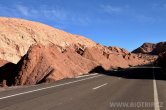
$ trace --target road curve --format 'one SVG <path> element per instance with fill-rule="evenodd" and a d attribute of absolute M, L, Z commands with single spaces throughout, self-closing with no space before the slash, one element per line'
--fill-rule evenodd
<path fill-rule="evenodd" d="M 59 81 L 49 84 L 42 84 L 35 86 L 12 88 L 7 89 L 0 92 L 0 110 L 166 110 L 166 94 L 165 96 L 166 90 L 166 78 L 164 73 L 161 68 L 146 67 L 140 68 L 132 68 L 120 71 L 114 71 L 106 73 L 95 74 L 87 75 L 71 79 L 67 79 Z"/>

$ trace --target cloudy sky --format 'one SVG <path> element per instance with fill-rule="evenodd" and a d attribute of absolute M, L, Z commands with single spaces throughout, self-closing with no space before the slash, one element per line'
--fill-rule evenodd
<path fill-rule="evenodd" d="M 166 0 L 0 0 L 0 16 L 7 17 L 11 17 L 22 18 L 35 21 L 41 22 L 49 25 L 66 31 L 75 34 L 83 35 L 95 41 L 104 45 L 111 46 L 117 46 L 125 48 L 131 51 L 132 50 L 140 45 L 145 42 L 154 42 L 166 41 Z"/>

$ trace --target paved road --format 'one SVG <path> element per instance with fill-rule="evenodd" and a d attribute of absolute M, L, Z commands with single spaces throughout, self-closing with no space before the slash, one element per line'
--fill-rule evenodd
<path fill-rule="evenodd" d="M 166 78 L 163 71 L 159 68 L 144 67 L 142 68 L 133 68 L 122 71 L 118 71 L 110 72 L 106 74 L 95 74 L 87 75 L 71 79 L 62 80 L 55 83 L 49 84 L 43 84 L 35 86 L 8 89 L 0 92 L 0 110 L 166 110 Z M 154 102 L 156 103 L 154 107 Z M 157 106 L 160 105 L 160 107 Z"/>

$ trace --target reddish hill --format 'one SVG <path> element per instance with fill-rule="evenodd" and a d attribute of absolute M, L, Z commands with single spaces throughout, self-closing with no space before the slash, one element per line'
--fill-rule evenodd
<path fill-rule="evenodd" d="M 111 51 L 106 47 L 99 45 L 93 47 L 89 47 L 85 48 L 81 46 L 75 45 L 64 47 L 62 47 L 55 45 L 44 46 L 40 44 L 36 45 L 34 45 L 30 48 L 28 52 L 21 60 L 17 65 L 17 70 L 14 78 L 15 80 L 13 83 L 16 85 L 25 85 L 38 84 L 44 82 L 50 82 L 66 78 L 72 78 L 78 76 L 78 75 L 87 74 L 92 71 L 101 66 L 104 70 L 108 70 L 122 68 L 128 68 L 129 66 L 133 66 L 146 64 L 151 62 L 146 58 L 140 58 L 140 56 L 132 54 L 116 53 L 116 54 Z"/>
<path fill-rule="evenodd" d="M 160 42 L 156 44 L 150 43 L 145 43 L 140 47 L 136 49 L 133 51 L 131 52 L 134 53 L 138 53 L 149 54 L 158 55 L 163 52 L 166 51 L 166 42 Z"/>
<path fill-rule="evenodd" d="M 36 22 L 29 21 L 27 20 L 12 18 L 0 18 L 0 58 L 4 60 L 6 60 L 10 62 L 16 63 L 20 60 L 22 56 L 24 56 L 29 48 L 32 44 L 39 43 L 43 45 L 51 44 L 55 44 L 63 47 L 66 46 L 73 44 L 79 44 L 84 45 L 88 47 L 96 45 L 96 43 L 91 40 L 86 38 L 82 36 L 76 35 L 71 34 L 55 28 L 51 27 L 47 25 Z"/>
<path fill-rule="evenodd" d="M 153 51 L 156 46 L 156 44 L 150 43 L 145 43 L 140 47 L 139 47 L 131 52 L 134 53 L 138 53 L 149 54 Z"/>

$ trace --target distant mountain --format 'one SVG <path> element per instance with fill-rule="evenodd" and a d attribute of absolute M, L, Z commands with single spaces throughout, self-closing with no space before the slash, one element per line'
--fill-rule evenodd
<path fill-rule="evenodd" d="M 144 43 L 143 45 L 132 51 L 132 53 L 136 53 L 151 54 L 158 55 L 163 52 L 166 51 L 166 42 L 161 42 L 156 44 L 152 43 Z"/>
<path fill-rule="evenodd" d="M 132 53 L 139 53 L 148 54 L 152 52 L 156 46 L 156 44 L 152 43 L 144 43 L 143 45 L 132 51 Z"/>

